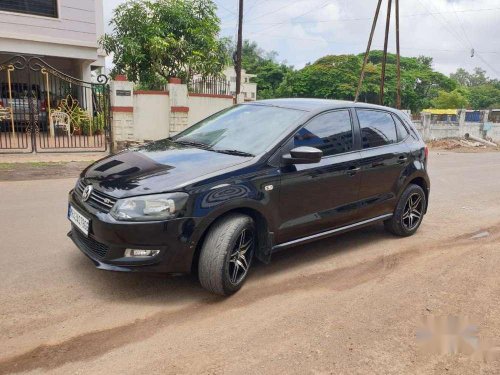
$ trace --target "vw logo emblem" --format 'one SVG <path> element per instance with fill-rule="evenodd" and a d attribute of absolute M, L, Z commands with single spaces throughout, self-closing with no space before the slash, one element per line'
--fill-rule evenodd
<path fill-rule="evenodd" d="M 83 201 L 87 201 L 90 197 L 93 190 L 93 186 L 91 185 L 87 185 L 89 186 L 86 186 L 82 194 L 82 197 Z"/>

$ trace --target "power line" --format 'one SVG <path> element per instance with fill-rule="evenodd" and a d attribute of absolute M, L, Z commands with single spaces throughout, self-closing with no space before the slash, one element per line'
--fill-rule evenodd
<path fill-rule="evenodd" d="M 441 22 L 442 20 L 436 17 L 433 17 L 440 22 L 443 26 L 459 43 L 463 44 L 464 42 L 460 36 L 459 34 L 455 34 L 453 30 L 449 28 L 447 22 L 446 24 L 446 19 L 443 18 L 444 22 Z M 497 75 L 500 75 L 493 66 L 492 66 L 478 53 L 476 53 L 479 59 Z M 418 0 L 421 5 L 431 14 L 429 10 L 423 3 L 421 0 Z M 469 42 L 470 47 L 473 48 L 472 43 L 471 45 L 470 41 L 466 35 L 466 37 Z M 461 25 L 461 27 L 465 34 L 465 31 Z"/>
<path fill-rule="evenodd" d="M 253 18 L 253 20 L 261 18 L 278 12 L 281 10 L 296 4 L 298 2 L 303 0 L 294 0 L 296 1 L 292 1 L 285 5 L 270 12 L 260 14 Z"/>
<path fill-rule="evenodd" d="M 245 24 L 249 25 L 276 25 L 287 24 L 294 23 L 292 24 L 327 23 L 341 22 L 362 21 L 370 20 L 373 18 L 365 17 L 355 17 L 353 18 L 338 18 L 330 20 L 313 20 L 295 21 L 287 20 L 289 21 L 271 22 L 259 22 L 257 23 L 249 22 Z M 432 16 L 451 13 L 452 12 L 430 12 L 425 13 L 420 13 L 400 15 L 400 18 L 408 18 L 428 16 Z M 455 11 L 461 13 L 476 12 L 496 10 L 500 10 L 500 8 L 488 8 L 486 9 L 471 9 L 469 10 Z M 297 16 L 296 18 L 301 17 Z"/>
<path fill-rule="evenodd" d="M 258 4 L 264 1 L 265 0 L 255 0 L 255 1 L 250 7 L 249 6 L 247 10 L 245 10 L 244 15 L 246 18 L 251 12 L 257 5 Z"/>
<path fill-rule="evenodd" d="M 469 38 L 460 18 L 457 12 L 455 11 L 455 15 L 466 39 L 469 43 L 471 47 L 472 51 L 474 51 L 474 48 L 470 39 Z M 476 53 L 476 54 L 480 60 L 488 66 L 496 75 L 500 75 L 496 69 L 491 65 L 477 52 Z M 455 10 L 455 7 L 456 6 L 452 5 L 454 10 Z"/>
<path fill-rule="evenodd" d="M 306 12 L 294 17 L 294 18 L 298 18 L 308 14 L 314 11 L 316 11 L 325 7 L 330 4 L 330 1 L 327 1 L 318 7 L 316 7 L 307 11 Z M 273 25 L 269 27 L 264 29 L 259 32 L 254 34 L 255 35 L 259 35 L 277 26 L 278 25 Z"/>
<path fill-rule="evenodd" d="M 354 44 L 358 45 L 362 45 L 366 43 L 362 41 L 350 42 L 339 42 L 335 40 L 327 40 L 325 39 L 311 38 L 291 37 L 273 34 L 267 34 L 266 37 L 278 39 L 289 40 L 300 40 L 309 41 L 332 44 L 347 45 L 351 46 Z M 446 49 L 424 48 L 400 47 L 404 50 L 417 51 L 423 52 L 425 51 L 438 52 L 457 53 L 468 52 L 470 49 Z M 500 51 L 475 51 L 485 54 L 500 54 Z M 383 45 L 374 45 L 375 48 L 383 48 Z M 248 33 L 249 36 L 259 35 L 260 34 L 254 33 Z"/>
<path fill-rule="evenodd" d="M 237 15 L 236 11 L 232 10 L 231 10 L 223 5 L 218 3 L 217 2 L 217 7 L 222 9 L 228 12 L 234 16 L 238 16 Z"/>

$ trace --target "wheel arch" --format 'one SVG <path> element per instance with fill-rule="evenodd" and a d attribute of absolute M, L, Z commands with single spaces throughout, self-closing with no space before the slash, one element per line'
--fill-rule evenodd
<path fill-rule="evenodd" d="M 191 271 L 194 275 L 197 271 L 198 262 L 202 247 L 206 236 L 216 222 L 231 214 L 238 213 L 246 215 L 252 218 L 256 226 L 257 238 L 256 258 L 268 264 L 271 252 L 273 235 L 270 231 L 269 221 L 264 214 L 255 208 L 247 206 L 240 207 L 232 208 L 220 213 L 211 219 L 208 225 L 204 228 L 197 238 L 195 250 L 192 257 L 191 266 Z"/>
<path fill-rule="evenodd" d="M 414 176 L 411 178 L 409 178 L 407 183 L 402 191 L 402 192 L 406 190 L 406 189 L 410 184 L 414 184 L 421 187 L 424 192 L 426 200 L 425 212 L 427 212 L 427 208 L 429 203 L 429 184 L 423 176 Z"/>

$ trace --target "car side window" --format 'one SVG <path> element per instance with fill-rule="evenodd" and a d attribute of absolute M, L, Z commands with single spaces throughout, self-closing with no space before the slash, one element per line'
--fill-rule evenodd
<path fill-rule="evenodd" d="M 377 147 L 397 143 L 398 139 L 395 123 L 390 113 L 381 111 L 360 109 L 356 111 L 359 121 L 361 129 L 362 145 L 363 149 Z"/>
<path fill-rule="evenodd" d="M 323 156 L 330 156 L 351 151 L 353 148 L 353 134 L 350 114 L 348 110 L 339 110 L 326 113 L 318 116 L 313 119 L 296 133 L 294 137 L 294 147 L 305 146 L 315 147 L 323 151 Z"/>
<path fill-rule="evenodd" d="M 393 118 L 396 124 L 397 135 L 398 137 L 398 141 L 401 141 L 405 139 L 409 134 L 409 133 L 407 129 L 398 117 L 393 115 Z"/>

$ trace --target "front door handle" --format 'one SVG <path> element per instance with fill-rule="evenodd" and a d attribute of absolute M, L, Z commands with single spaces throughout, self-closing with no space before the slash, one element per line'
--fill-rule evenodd
<path fill-rule="evenodd" d="M 403 164 L 407 162 L 408 160 L 408 158 L 404 156 L 400 156 L 398 160 L 399 165 L 400 164 Z"/>
<path fill-rule="evenodd" d="M 360 171 L 361 168 L 360 167 L 352 166 L 348 168 L 348 172 L 346 173 L 350 176 L 354 176 L 358 171 Z"/>

